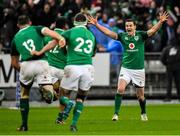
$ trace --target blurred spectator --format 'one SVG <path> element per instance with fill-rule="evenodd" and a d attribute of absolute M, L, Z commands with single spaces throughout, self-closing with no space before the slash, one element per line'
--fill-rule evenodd
<path fill-rule="evenodd" d="M 9 53 L 10 49 L 10 43 L 16 31 L 15 19 L 16 21 L 14 14 L 14 10 L 10 8 L 5 8 L 3 11 L 4 15 L 3 13 L 3 19 L 2 17 L 3 23 L 3 25 L 1 29 L 0 30 L 0 41 L 2 44 L 3 45 L 2 50 L 4 50 L 5 53 Z"/>
<path fill-rule="evenodd" d="M 97 46 L 100 52 L 102 48 L 105 48 L 105 50 L 108 46 L 109 41 L 110 43 L 111 38 L 107 36 L 99 30 L 93 25 L 89 25 L 89 29 L 92 31 L 95 36 L 97 44 L 98 44 Z M 107 14 L 105 13 L 104 12 L 101 19 L 99 16 L 98 20 L 98 24 L 99 23 L 109 29 L 111 29 L 111 27 L 107 24 L 108 20 Z"/>
<path fill-rule="evenodd" d="M 40 25 L 46 26 L 49 27 L 54 21 L 54 19 L 50 10 L 51 7 L 49 3 L 45 3 L 42 9 L 39 10 L 37 14 L 37 21 L 39 24 Z"/>
<path fill-rule="evenodd" d="M 50 6 L 50 10 L 52 18 L 53 18 L 53 22 L 54 22 L 57 16 L 58 12 L 58 5 L 56 1 L 58 0 L 47 0 L 47 2 L 48 2 Z"/>
<path fill-rule="evenodd" d="M 173 19 L 172 19 L 170 15 L 169 17 L 166 24 L 164 25 L 162 31 L 163 29 L 162 34 L 162 40 L 163 38 L 162 42 L 162 46 L 163 48 L 168 45 L 172 45 L 171 41 L 172 43 L 173 40 L 171 39 L 176 39 L 175 32 L 175 27 Z"/>
<path fill-rule="evenodd" d="M 162 31 L 159 33 L 162 40 L 161 45 L 161 49 L 156 50 L 154 51 L 161 51 L 163 47 L 167 46 L 167 45 L 171 38 L 175 37 L 179 38 L 178 30 L 178 26 L 180 21 L 180 4 L 179 0 L 119 0 L 111 0 L 113 1 L 105 0 L 0 0 L 0 33 L 1 31 L 0 41 L 4 48 L 10 48 L 8 44 L 13 34 L 14 35 L 17 30 L 16 23 L 17 17 L 22 14 L 28 14 L 32 21 L 33 25 L 41 25 L 50 26 L 54 22 L 56 17 L 60 17 L 63 16 L 67 18 L 69 26 L 72 27 L 73 25 L 73 18 L 75 14 L 81 11 L 89 11 L 91 14 L 100 16 L 99 22 L 105 26 L 106 26 L 108 22 L 108 18 L 116 19 L 109 24 L 117 23 L 113 29 L 124 29 L 124 18 L 131 18 L 136 20 L 137 25 L 137 29 L 144 30 L 150 21 L 153 23 L 157 21 L 156 19 L 156 15 L 166 9 L 170 14 L 171 18 L 168 22 L 168 24 L 163 26 Z M 106 47 L 109 40 L 105 38 L 103 43 L 99 44 L 101 48 L 101 46 Z M 3 31 L 7 34 L 2 35 Z M 154 43 L 151 39 L 150 44 Z M 150 52 L 155 50 L 148 49 Z M 10 15 L 9 12 L 14 14 Z M 95 30 L 98 34 L 99 32 Z"/>
<path fill-rule="evenodd" d="M 145 43 L 145 51 L 148 52 L 157 52 L 161 51 L 161 38 L 160 33 L 156 33 L 156 34 L 148 38 Z M 147 30 L 151 29 L 153 25 L 151 21 L 150 20 L 147 24 Z"/>
<path fill-rule="evenodd" d="M 174 79 L 177 90 L 177 96 L 180 101 L 180 46 L 177 41 L 176 39 L 170 39 L 172 40 L 168 46 L 164 48 L 162 53 L 161 58 L 162 63 L 166 66 L 167 70 L 166 68 L 167 76 L 167 92 L 165 101 L 170 101 L 172 96 L 172 84 Z"/>

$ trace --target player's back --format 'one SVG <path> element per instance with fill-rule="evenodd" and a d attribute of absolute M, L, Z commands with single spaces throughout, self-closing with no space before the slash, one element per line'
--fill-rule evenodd
<path fill-rule="evenodd" d="M 38 51 L 42 49 L 44 45 L 43 39 L 43 35 L 41 33 L 42 28 L 40 25 L 39 27 L 33 26 L 28 26 L 24 28 L 19 30 L 15 36 L 13 40 L 13 42 L 15 45 L 17 50 L 21 56 L 22 61 L 23 61 L 34 59 L 34 57 L 29 53 L 33 50 L 37 50 Z"/>
<path fill-rule="evenodd" d="M 67 53 L 65 48 L 60 48 L 58 44 L 56 46 L 48 52 L 48 62 L 50 66 L 53 66 L 57 68 L 64 69 L 64 68 L 66 64 L 67 57 Z M 47 38 L 47 35 L 44 39 L 45 44 L 48 44 L 52 39 L 52 38 L 48 36 Z M 62 34 L 60 33 L 64 32 L 64 30 L 57 28 L 54 29 L 57 33 Z"/>
<path fill-rule="evenodd" d="M 95 43 L 95 38 L 93 34 L 84 26 L 77 26 L 63 33 L 63 36 L 66 38 L 68 46 L 67 55 L 67 65 L 75 64 L 76 65 L 92 64 L 92 57 L 94 53 Z"/>

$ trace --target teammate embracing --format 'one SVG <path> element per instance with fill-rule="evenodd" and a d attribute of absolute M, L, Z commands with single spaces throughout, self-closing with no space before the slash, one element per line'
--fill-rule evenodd
<path fill-rule="evenodd" d="M 29 95 L 30 89 L 35 79 L 37 81 L 38 85 L 41 85 L 43 97 L 47 103 L 51 103 L 53 100 L 55 92 L 54 92 L 52 84 L 52 79 L 50 75 L 48 62 L 46 60 L 45 54 L 37 57 L 31 55 L 31 51 L 34 50 L 41 50 L 44 46 L 44 42 L 43 40 L 44 36 L 50 36 L 55 39 L 60 43 L 58 44 L 65 44 L 65 41 L 63 37 L 54 31 L 53 31 L 46 27 L 38 26 L 31 26 L 31 22 L 28 16 L 24 15 L 22 15 L 18 17 L 18 24 L 17 24 L 20 29 L 13 38 L 11 48 L 11 63 L 14 68 L 20 72 L 20 76 L 19 78 L 20 82 L 21 94 L 20 102 L 20 106 L 22 121 L 22 125 L 16 130 L 21 131 L 27 131 L 28 129 L 28 124 L 29 102 Z M 20 59 L 20 64 L 19 62 Z"/>

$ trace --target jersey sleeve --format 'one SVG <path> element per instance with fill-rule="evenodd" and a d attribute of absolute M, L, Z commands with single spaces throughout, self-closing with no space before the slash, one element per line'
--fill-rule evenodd
<path fill-rule="evenodd" d="M 42 29 L 45 27 L 41 26 L 33 26 L 36 30 L 38 34 L 43 35 L 42 33 Z"/>
<path fill-rule="evenodd" d="M 61 34 L 66 40 L 70 35 L 70 31 L 68 30 L 61 33 Z"/>
<path fill-rule="evenodd" d="M 45 45 L 49 43 L 49 41 L 53 40 L 52 39 L 52 37 L 47 36 L 46 35 L 43 39 Z"/>
<path fill-rule="evenodd" d="M 16 48 L 15 42 L 14 38 L 11 43 L 11 56 L 19 56 L 19 53 Z"/>
<path fill-rule="evenodd" d="M 65 38 L 67 43 L 66 43 L 67 45 L 69 41 L 68 40 L 70 36 L 71 33 L 70 30 L 68 30 L 61 33 L 61 35 Z"/>

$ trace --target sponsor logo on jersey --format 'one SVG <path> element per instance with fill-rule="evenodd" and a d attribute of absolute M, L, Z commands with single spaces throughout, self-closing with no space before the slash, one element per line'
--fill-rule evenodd
<path fill-rule="evenodd" d="M 128 37 L 125 37 L 125 40 L 128 40 Z"/>
<path fill-rule="evenodd" d="M 134 49 L 135 47 L 134 43 L 130 43 L 129 46 L 130 49 Z"/>
<path fill-rule="evenodd" d="M 177 53 L 177 49 L 173 47 L 174 48 L 171 48 L 169 52 L 169 56 L 175 56 Z"/>

